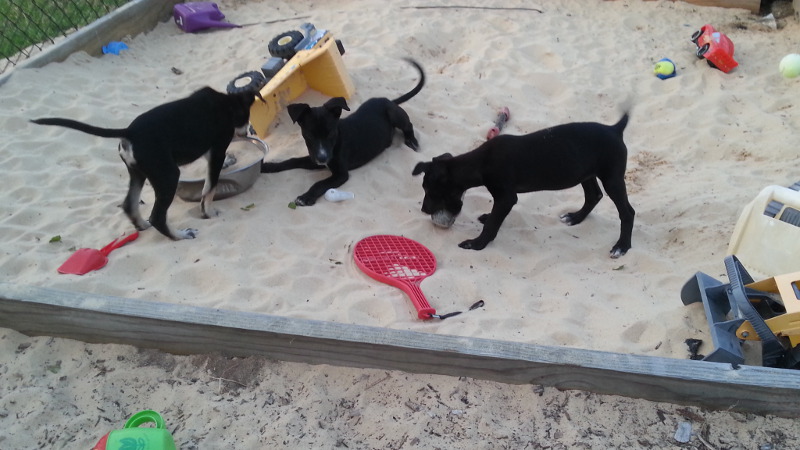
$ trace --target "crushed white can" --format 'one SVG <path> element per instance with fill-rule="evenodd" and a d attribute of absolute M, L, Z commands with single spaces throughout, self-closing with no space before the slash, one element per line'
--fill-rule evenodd
<path fill-rule="evenodd" d="M 325 199 L 332 202 L 338 202 L 346 200 L 353 199 L 355 195 L 351 192 L 343 191 L 331 188 L 327 190 L 324 195 Z"/>

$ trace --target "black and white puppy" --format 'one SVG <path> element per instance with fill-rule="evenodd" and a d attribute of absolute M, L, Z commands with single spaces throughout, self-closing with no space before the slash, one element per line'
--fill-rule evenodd
<path fill-rule="evenodd" d="M 61 118 L 44 118 L 31 121 L 36 124 L 62 126 L 100 137 L 121 139 L 118 149 L 120 155 L 127 168 L 130 178 L 127 195 L 122 206 L 124 211 L 137 230 L 144 230 L 151 225 L 164 235 L 174 240 L 195 238 L 198 230 L 190 228 L 175 230 L 167 225 L 167 211 L 174 198 L 180 178 L 179 166 L 190 163 L 204 155 L 208 161 L 208 171 L 202 193 L 200 206 L 203 217 L 207 218 L 213 213 L 211 206 L 228 146 L 235 134 L 245 135 L 249 127 L 250 108 L 254 102 L 257 93 L 222 94 L 207 86 L 186 98 L 158 106 L 142 114 L 133 120 L 127 128 L 117 129 L 101 128 L 73 120 Z M 155 200 L 148 223 L 142 217 L 139 210 L 140 194 L 146 180 L 150 181 L 155 194 Z"/>
<path fill-rule="evenodd" d="M 606 192 L 616 206 L 621 222 L 621 235 L 610 251 L 611 258 L 619 258 L 631 248 L 631 238 L 635 212 L 628 200 L 625 179 L 627 148 L 623 140 L 623 132 L 629 119 L 626 112 L 617 124 L 609 126 L 597 123 L 571 123 L 553 127 L 522 136 L 501 135 L 487 141 L 471 152 L 454 157 L 447 153 L 428 162 L 418 163 L 411 174 L 416 175 L 424 172 L 423 187 L 425 193 L 421 211 L 431 215 L 434 224 L 447 228 L 451 226 L 462 209 L 464 192 L 472 187 L 486 186 L 494 201 L 491 213 L 480 216 L 478 220 L 485 225 L 478 238 L 462 241 L 459 246 L 466 249 L 481 250 L 495 238 L 503 221 L 518 200 L 517 194 L 545 190 L 561 190 L 581 184 L 585 194 L 585 203 L 580 210 L 562 215 L 561 220 L 569 225 L 575 225 L 583 221 L 601 199 L 603 195 L 597 180 L 601 181 Z"/>
<path fill-rule="evenodd" d="M 286 108 L 292 120 L 299 125 L 308 151 L 308 156 L 292 158 L 279 162 L 266 162 L 261 165 L 261 173 L 271 173 L 299 168 L 313 170 L 328 168 L 331 172 L 331 176 L 315 183 L 294 201 L 297 206 L 312 206 L 328 189 L 340 187 L 349 179 L 349 171 L 360 167 L 372 160 L 392 144 L 395 127 L 403 132 L 406 146 L 418 151 L 418 144 L 408 114 L 399 106 L 420 92 L 425 82 L 425 76 L 422 68 L 415 60 L 405 59 L 418 70 L 420 77 L 418 84 L 409 92 L 392 101 L 387 98 L 371 98 L 346 118 L 340 118 L 342 110 L 350 110 L 344 98 L 338 97 L 330 99 L 320 107 L 311 107 L 306 104 L 291 104 Z"/>

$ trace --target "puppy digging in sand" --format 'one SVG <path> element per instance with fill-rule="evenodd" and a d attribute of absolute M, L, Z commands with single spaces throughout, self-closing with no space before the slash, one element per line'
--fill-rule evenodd
<path fill-rule="evenodd" d="M 174 240 L 195 238 L 198 230 L 191 228 L 174 230 L 167 224 L 167 211 L 175 196 L 180 176 L 179 166 L 187 164 L 205 155 L 208 161 L 208 171 L 202 193 L 200 205 L 202 216 L 206 218 L 215 213 L 211 206 L 228 146 L 235 134 L 246 135 L 249 125 L 250 108 L 256 97 L 256 93 L 222 94 L 206 86 L 186 98 L 158 106 L 138 116 L 127 128 L 119 129 L 100 128 L 70 119 L 58 118 L 44 118 L 31 121 L 36 124 L 62 126 L 100 137 L 121 139 L 118 148 L 119 154 L 126 166 L 130 177 L 128 192 L 122 206 L 124 211 L 137 230 L 144 230 L 151 225 L 164 235 Z M 139 210 L 140 195 L 145 181 L 149 181 L 155 193 L 155 200 L 148 223 L 143 219 Z"/>
<path fill-rule="evenodd" d="M 372 160 L 392 144 L 395 128 L 403 133 L 406 145 L 417 152 L 418 144 L 408 115 L 399 105 L 410 99 L 420 92 L 425 82 L 424 72 L 420 65 L 411 59 L 405 59 L 419 71 L 420 80 L 412 90 L 394 100 L 386 98 L 373 98 L 366 101 L 354 112 L 345 118 L 340 118 L 343 110 L 350 111 L 345 99 L 340 97 L 333 98 L 320 107 L 311 107 L 306 104 L 291 104 L 286 108 L 292 120 L 299 125 L 308 151 L 308 156 L 292 158 L 279 162 L 264 162 L 261 167 L 261 173 L 271 173 L 300 168 L 309 170 L 330 169 L 331 176 L 315 183 L 293 202 L 298 206 L 312 206 L 328 189 L 340 187 L 349 179 L 349 171 L 360 167 Z"/>
<path fill-rule="evenodd" d="M 603 197 L 598 178 L 617 209 L 621 223 L 620 237 L 609 253 L 613 259 L 625 254 L 631 247 L 631 237 L 635 212 L 628 200 L 625 178 L 627 158 L 627 148 L 623 140 L 623 133 L 628 121 L 627 112 L 616 124 L 610 126 L 592 122 L 564 124 L 522 136 L 502 135 L 490 139 L 472 151 L 455 157 L 449 154 L 440 155 L 429 162 L 417 163 L 412 175 L 424 174 L 423 181 L 424 197 L 421 211 L 430 215 L 435 225 L 449 228 L 462 210 L 464 191 L 477 186 L 485 186 L 494 199 L 492 210 L 478 219 L 484 226 L 478 238 L 462 241 L 459 246 L 466 249 L 481 250 L 496 237 L 502 223 L 518 200 L 518 193 L 566 189 L 580 184 L 584 190 L 585 202 L 581 209 L 561 215 L 561 220 L 568 225 L 576 225 L 582 222 Z"/>

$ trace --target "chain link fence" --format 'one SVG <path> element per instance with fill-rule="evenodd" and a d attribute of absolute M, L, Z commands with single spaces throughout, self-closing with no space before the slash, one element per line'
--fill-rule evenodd
<path fill-rule="evenodd" d="M 0 75 L 55 42 L 58 37 L 64 37 L 110 12 L 130 0 L 0 0 Z"/>

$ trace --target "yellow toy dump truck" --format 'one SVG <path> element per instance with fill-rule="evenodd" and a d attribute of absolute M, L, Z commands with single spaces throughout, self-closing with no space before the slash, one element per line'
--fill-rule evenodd
<path fill-rule="evenodd" d="M 277 114 L 289 103 L 301 95 L 309 88 L 328 96 L 350 98 L 355 90 L 353 83 L 344 66 L 342 56 L 344 48 L 340 40 L 336 40 L 328 30 L 317 30 L 313 24 L 307 23 L 301 26 L 302 31 L 295 30 L 282 33 L 274 38 L 269 44 L 268 49 L 271 57 L 262 67 L 260 72 L 255 71 L 244 73 L 230 82 L 227 89 L 229 93 L 244 90 L 259 91 L 264 101 L 256 101 L 251 108 L 251 124 L 256 134 L 261 138 L 266 137 Z"/>

